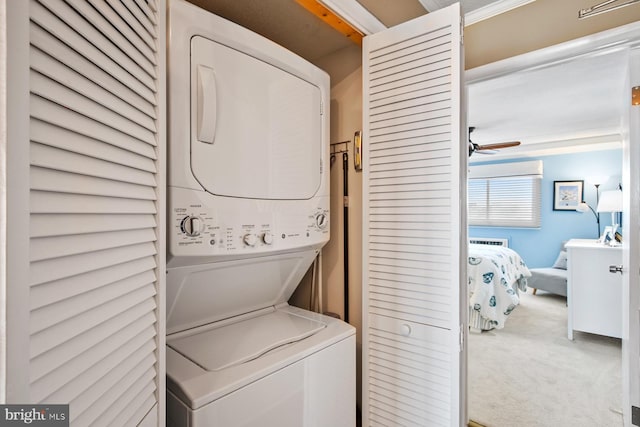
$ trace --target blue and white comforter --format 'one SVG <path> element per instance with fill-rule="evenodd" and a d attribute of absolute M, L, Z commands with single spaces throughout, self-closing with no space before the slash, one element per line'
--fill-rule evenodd
<path fill-rule="evenodd" d="M 469 244 L 468 274 L 469 286 L 469 303 L 471 315 L 479 314 L 484 321 L 493 328 L 502 329 L 507 318 L 519 303 L 518 290 L 526 291 L 527 279 L 531 274 L 521 257 L 514 251 L 506 247 L 475 244 Z"/>

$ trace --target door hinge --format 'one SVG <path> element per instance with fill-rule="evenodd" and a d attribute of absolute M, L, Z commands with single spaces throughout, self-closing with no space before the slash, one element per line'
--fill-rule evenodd
<path fill-rule="evenodd" d="M 631 100 L 632 106 L 636 106 L 640 105 L 640 86 L 634 86 L 636 87 L 632 87 L 632 96 Z"/>
<path fill-rule="evenodd" d="M 631 410 L 631 421 L 632 425 L 639 426 L 640 426 L 640 408 L 632 405 Z"/>
<path fill-rule="evenodd" d="M 461 17 L 460 24 L 460 44 L 463 45 L 464 43 L 464 17 Z"/>
<path fill-rule="evenodd" d="M 459 328 L 460 338 L 460 349 L 459 347 L 460 352 L 463 351 L 464 347 L 464 325 L 462 324 L 460 324 L 460 330 Z"/>
<path fill-rule="evenodd" d="M 322 100 L 320 103 L 320 115 L 322 116 L 324 113 L 324 104 Z"/>

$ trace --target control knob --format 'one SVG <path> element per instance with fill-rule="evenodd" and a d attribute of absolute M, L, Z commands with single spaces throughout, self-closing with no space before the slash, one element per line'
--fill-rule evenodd
<path fill-rule="evenodd" d="M 200 235 L 203 227 L 203 223 L 201 218 L 197 216 L 186 216 L 181 222 L 180 228 L 182 232 L 188 236 L 194 237 Z"/>
<path fill-rule="evenodd" d="M 264 232 L 262 236 L 262 241 L 267 245 L 271 245 L 273 242 L 273 235 L 269 232 Z"/>
<path fill-rule="evenodd" d="M 257 242 L 257 238 L 255 234 L 248 233 L 243 236 L 243 240 L 246 245 L 251 247 L 255 246 Z"/>
<path fill-rule="evenodd" d="M 316 222 L 316 226 L 320 229 L 324 229 L 327 225 L 328 221 L 327 215 L 323 213 L 318 213 L 315 218 Z"/>

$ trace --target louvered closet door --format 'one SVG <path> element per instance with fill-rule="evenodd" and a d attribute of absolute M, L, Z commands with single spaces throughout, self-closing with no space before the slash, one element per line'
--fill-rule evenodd
<path fill-rule="evenodd" d="M 164 2 L 153 0 L 30 0 L 30 321 L 29 388 L 31 403 L 70 403 L 71 426 L 136 425 L 142 421 L 156 423 L 163 419 L 163 313 L 160 308 L 164 274 L 163 235 L 164 160 L 164 118 Z"/>
<path fill-rule="evenodd" d="M 461 399 L 464 360 L 460 342 L 462 329 L 461 291 L 466 275 L 465 250 L 466 232 L 464 209 L 466 151 L 461 116 L 461 28 L 459 6 L 454 6 L 365 38 L 363 58 L 364 92 L 364 156 L 365 162 L 363 191 L 364 323 L 363 404 L 364 424 L 368 426 L 456 426 L 464 422 Z"/>

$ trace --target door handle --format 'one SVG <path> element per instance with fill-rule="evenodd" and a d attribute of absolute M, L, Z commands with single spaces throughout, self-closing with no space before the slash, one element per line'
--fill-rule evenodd
<path fill-rule="evenodd" d="M 609 272 L 612 273 L 621 273 L 622 275 L 623 270 L 623 266 L 621 265 L 610 265 L 609 268 Z"/>
<path fill-rule="evenodd" d="M 216 80 L 214 70 L 208 67 L 198 64 L 197 69 L 197 139 L 202 142 L 212 144 L 214 143 L 216 127 L 217 109 L 217 103 Z"/>

